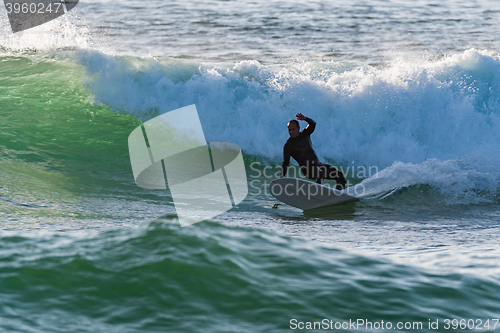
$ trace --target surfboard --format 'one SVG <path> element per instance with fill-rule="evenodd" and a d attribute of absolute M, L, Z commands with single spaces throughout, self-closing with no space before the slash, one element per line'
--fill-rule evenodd
<path fill-rule="evenodd" d="M 274 197 L 282 202 L 294 207 L 304 210 L 308 210 L 323 207 L 339 205 L 360 200 L 355 195 L 353 188 L 348 188 L 344 190 L 340 191 L 325 185 L 321 185 L 313 182 L 297 178 L 288 178 L 286 177 L 273 180 L 269 187 L 269 191 Z"/>

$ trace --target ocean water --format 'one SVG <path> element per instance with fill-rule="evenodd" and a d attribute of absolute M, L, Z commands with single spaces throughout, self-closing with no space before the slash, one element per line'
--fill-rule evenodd
<path fill-rule="evenodd" d="M 500 4 L 496 1 L 259 1 L 95 1 L 82 1 L 67 15 L 39 27 L 13 34 L 3 6 L 0 11 L 0 332 L 283 332 L 296 331 L 439 332 L 500 331 L 500 49 L 499 34 Z M 242 147 L 250 193 L 240 205 L 216 217 L 185 228 L 178 225 L 170 191 L 140 189 L 134 182 L 128 151 L 128 135 L 145 121 L 163 113 L 195 103 L 207 141 L 228 141 Z M 278 203 L 267 190 L 280 168 L 287 123 L 299 111 L 318 122 L 312 141 L 320 158 L 344 170 L 350 185 L 363 184 L 364 200 L 336 207 L 306 212 Z"/>

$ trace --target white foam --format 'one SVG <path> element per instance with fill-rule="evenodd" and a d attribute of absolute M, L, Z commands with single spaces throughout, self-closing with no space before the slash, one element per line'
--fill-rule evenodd
<path fill-rule="evenodd" d="M 403 168 L 410 174 L 416 167 L 429 178 L 415 177 L 415 182 L 437 184 L 443 182 L 451 185 L 458 177 L 466 177 L 462 187 L 453 186 L 453 191 L 473 187 L 494 191 L 498 185 L 500 157 L 500 58 L 483 51 L 469 50 L 438 61 L 395 62 L 390 68 L 375 68 L 356 63 L 307 63 L 276 66 L 264 66 L 255 61 L 245 61 L 235 64 L 201 64 L 187 61 L 128 58 L 106 56 L 96 52 L 81 52 L 79 62 L 85 66 L 89 77 L 86 85 L 95 95 L 97 103 L 105 103 L 113 109 L 143 117 L 165 112 L 190 104 L 196 104 L 208 141 L 224 141 L 237 143 L 246 154 L 256 155 L 280 162 L 283 145 L 287 138 L 286 124 L 298 111 L 314 119 L 318 122 L 312 141 L 321 158 L 343 165 L 377 166 L 380 170 L 391 166 L 386 172 L 392 172 L 396 178 Z"/>
<path fill-rule="evenodd" d="M 91 47 L 91 39 L 88 27 L 84 24 L 83 20 L 72 11 L 56 19 L 36 27 L 16 33 L 12 32 L 6 12 L 0 9 L 0 46 L 10 51 L 47 51 L 68 48 L 76 48 L 83 49 Z"/>

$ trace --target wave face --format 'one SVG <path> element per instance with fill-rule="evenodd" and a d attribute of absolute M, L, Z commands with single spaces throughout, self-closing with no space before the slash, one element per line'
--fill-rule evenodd
<path fill-rule="evenodd" d="M 386 191 L 392 188 L 430 185 L 445 194 L 444 201 L 450 203 L 496 202 L 500 184 L 499 160 L 500 130 L 500 105 L 500 58 L 487 53 L 471 50 L 436 61 L 396 62 L 386 68 L 376 68 L 353 62 L 308 63 L 266 66 L 249 60 L 233 64 L 213 64 L 179 60 L 111 56 L 88 50 L 60 51 L 53 54 L 4 54 L 1 69 L 6 77 L 1 104 L 4 111 L 3 156 L 71 172 L 62 165 L 73 165 L 73 170 L 83 169 L 91 175 L 94 168 L 110 173 L 103 177 L 108 179 L 120 174 L 129 182 L 130 172 L 126 142 L 129 133 L 143 121 L 162 113 L 196 103 L 207 141 L 224 141 L 237 143 L 247 157 L 279 165 L 281 161 L 282 147 L 287 138 L 286 124 L 298 111 L 316 120 L 318 124 L 312 140 L 320 158 L 339 166 L 353 183 L 366 179 L 366 186 L 377 183 L 377 191 Z M 82 160 L 102 165 L 82 167 Z"/>
<path fill-rule="evenodd" d="M 309 63 L 275 66 L 264 66 L 254 61 L 245 61 L 232 65 L 212 65 L 172 60 L 149 60 L 130 58 L 109 57 L 94 53 L 83 53 L 78 60 L 85 65 L 90 80 L 85 84 L 98 100 L 116 110 L 133 114 L 157 112 L 162 113 L 190 103 L 197 104 L 207 135 L 237 142 L 247 153 L 277 159 L 281 153 L 281 143 L 287 138 L 286 123 L 297 112 L 303 112 L 320 123 L 313 137 L 321 156 L 339 161 L 349 161 L 386 167 L 397 161 L 419 163 L 431 158 L 450 159 L 487 157 L 498 151 L 499 134 L 500 59 L 485 52 L 470 50 L 439 61 L 412 63 L 396 62 L 387 68 L 374 68 L 355 63 Z"/>
<path fill-rule="evenodd" d="M 196 104 L 208 140 L 236 142 L 245 153 L 280 163 L 283 143 L 287 140 L 286 123 L 299 111 L 318 121 L 318 126 L 312 138 L 320 157 L 343 167 L 375 167 L 380 170 L 390 167 L 389 177 L 395 177 L 402 172 L 413 179 L 398 185 L 405 186 L 422 183 L 445 187 L 454 184 L 452 191 L 463 192 L 470 188 L 496 193 L 499 185 L 500 109 L 500 59 L 486 52 L 470 50 L 435 61 L 395 62 L 388 67 L 376 68 L 353 62 L 309 62 L 297 64 L 265 66 L 255 61 L 243 61 L 236 64 L 203 64 L 186 61 L 112 57 L 90 52 L 80 53 L 77 61 L 84 65 L 87 78 L 84 86 L 101 102 L 118 111 L 128 113 L 140 118 L 148 118 L 190 104 Z"/>
<path fill-rule="evenodd" d="M 470 50 L 437 61 L 395 62 L 389 67 L 377 68 L 351 62 L 312 62 L 267 66 L 254 61 L 244 61 L 234 64 L 214 64 L 180 60 L 112 56 L 89 50 L 60 51 L 48 54 L 13 53 L 3 56 L 1 70 L 5 77 L 2 105 L 5 123 L 2 139 L 3 156 L 36 163 L 58 170 L 69 163 L 81 169 L 81 161 L 101 163 L 97 168 L 114 173 L 107 178 L 116 177 L 117 166 L 124 178 L 131 176 L 126 143 L 128 135 L 142 121 L 186 105 L 196 104 L 207 141 L 224 141 L 238 144 L 246 156 L 280 165 L 282 147 L 287 138 L 286 123 L 298 112 L 302 112 L 319 123 L 311 139 L 320 158 L 341 167 L 352 182 L 366 181 L 383 185 L 376 188 L 384 192 L 391 188 L 430 185 L 439 189 L 450 203 L 492 202 L 497 200 L 500 183 L 499 161 L 500 129 L 500 59 L 485 52 Z"/>

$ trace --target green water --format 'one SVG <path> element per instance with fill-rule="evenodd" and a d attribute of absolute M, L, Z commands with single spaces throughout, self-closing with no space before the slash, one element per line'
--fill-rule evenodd
<path fill-rule="evenodd" d="M 498 315 L 498 283 L 454 274 L 446 275 L 426 274 L 410 268 L 311 245 L 303 241 L 285 238 L 257 230 L 224 227 L 213 223 L 205 223 L 195 228 L 183 228 L 163 223 L 155 223 L 143 228 L 129 228 L 82 236 L 53 234 L 40 235 L 16 234 L 2 236 L 0 271 L 2 296 L 2 329 L 7 330 L 68 332 L 120 331 L 125 332 L 200 332 L 278 332 L 290 330 L 290 319 L 306 322 L 327 319 L 336 322 L 361 319 L 374 322 L 420 322 L 426 329 L 429 319 L 440 321 L 442 329 L 446 318 L 490 318 Z"/>

